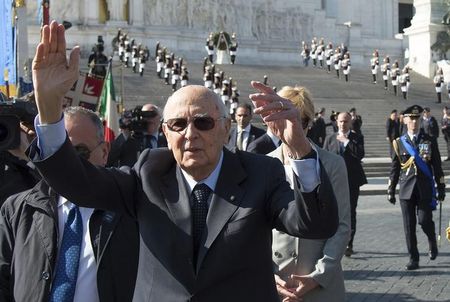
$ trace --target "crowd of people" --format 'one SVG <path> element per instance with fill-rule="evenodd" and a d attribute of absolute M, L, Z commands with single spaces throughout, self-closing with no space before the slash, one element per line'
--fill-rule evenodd
<path fill-rule="evenodd" d="M 232 104 L 235 85 L 206 57 L 204 67 L 204 85 L 184 85 L 178 90 L 176 76 L 173 91 L 162 110 L 153 104 L 147 104 L 124 115 L 121 122 L 121 133 L 111 146 L 105 142 L 102 122 L 94 112 L 80 107 L 70 107 L 62 111 L 62 98 L 78 78 L 79 48 L 74 47 L 67 62 L 64 27 L 53 21 L 50 26 L 44 25 L 33 63 L 33 74 L 38 115 L 35 120 L 36 138 L 30 142 L 26 136 L 20 149 L 22 160 L 43 178 L 27 190 L 8 197 L 0 209 L 0 301 L 7 301 L 269 301 L 346 301 L 341 257 L 352 257 L 357 221 L 356 212 L 360 188 L 367 180 L 361 162 L 365 155 L 362 118 L 354 107 L 345 112 L 333 112 L 329 124 L 325 120 L 326 109 L 322 108 L 316 114 L 311 93 L 303 86 L 284 86 L 277 92 L 267 85 L 267 75 L 262 82 L 252 81 L 251 103 Z M 437 127 L 429 108 L 412 105 L 404 110 L 402 124 L 393 111 L 387 123 L 387 137 L 392 145 L 392 163 L 387 201 L 395 205 L 395 187 L 399 184 L 399 196 L 409 257 L 406 270 L 419 269 L 416 231 L 416 213 L 429 242 L 429 259 L 434 260 L 438 255 L 432 209 L 445 198 L 445 186 L 435 132 Z M 169 53 L 171 65 L 157 70 L 158 75 L 173 74 L 174 65 L 183 66 L 182 60 Z M 260 115 L 267 129 L 252 126 L 253 114 Z M 168 51 L 157 44 L 155 57 L 166 58 Z M 450 111 L 446 109 L 441 126 L 442 132 L 446 131 Z M 230 122 L 233 113 L 236 124 Z M 334 128 L 327 133 L 326 126 Z"/>

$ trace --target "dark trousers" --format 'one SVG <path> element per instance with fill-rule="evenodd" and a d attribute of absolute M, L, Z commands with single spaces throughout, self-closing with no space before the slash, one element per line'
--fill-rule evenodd
<path fill-rule="evenodd" d="M 414 261 L 419 261 L 419 254 L 417 246 L 416 227 L 417 220 L 416 216 L 417 214 L 419 226 L 420 224 L 423 231 L 428 238 L 428 242 L 434 242 L 436 239 L 434 222 L 432 218 L 432 211 L 429 203 L 430 201 L 419 200 L 419 196 L 417 193 L 417 186 L 413 192 L 411 199 L 407 200 L 400 200 L 400 203 L 402 212 L 404 229 L 406 240 L 407 248 L 410 255 L 410 259 Z"/>
<path fill-rule="evenodd" d="M 356 210 L 359 196 L 360 192 L 360 187 L 358 186 L 354 187 L 350 186 L 349 190 L 350 196 L 351 216 L 351 236 L 348 245 L 348 247 L 352 248 L 353 246 L 353 242 L 356 231 Z"/>
<path fill-rule="evenodd" d="M 450 158 L 450 133 L 444 133 L 444 138 L 446 142 L 447 150 L 447 158 Z"/>

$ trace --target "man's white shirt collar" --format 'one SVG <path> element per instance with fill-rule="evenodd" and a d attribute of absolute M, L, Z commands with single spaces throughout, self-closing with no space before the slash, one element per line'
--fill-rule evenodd
<path fill-rule="evenodd" d="M 181 170 L 182 173 L 187 183 L 189 191 L 189 193 L 192 193 L 193 189 L 196 185 L 200 183 L 204 183 L 213 191 L 214 191 L 216 186 L 219 175 L 223 161 L 223 151 L 222 149 L 219 160 L 215 168 L 209 176 L 203 180 L 199 181 L 194 180 L 187 172 L 182 169 Z"/>

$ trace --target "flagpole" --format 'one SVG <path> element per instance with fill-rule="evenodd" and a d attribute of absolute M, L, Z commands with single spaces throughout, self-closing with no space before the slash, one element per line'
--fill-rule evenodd
<path fill-rule="evenodd" d="M 49 18 L 50 18 L 49 14 L 50 0 L 44 0 L 42 1 L 43 11 L 42 26 L 47 25 L 49 25 Z"/>

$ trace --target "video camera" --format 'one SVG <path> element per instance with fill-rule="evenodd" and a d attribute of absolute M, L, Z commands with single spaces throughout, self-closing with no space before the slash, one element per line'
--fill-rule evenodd
<path fill-rule="evenodd" d="M 142 111 L 142 106 L 136 106 L 133 110 L 129 110 L 124 112 L 123 117 L 120 119 L 119 124 L 120 128 L 129 130 L 133 132 L 133 134 L 140 134 L 144 133 L 147 129 L 147 118 L 153 118 L 159 115 L 158 110 L 146 111 Z"/>
<path fill-rule="evenodd" d="M 28 125 L 34 125 L 34 119 L 38 112 L 35 102 L 30 101 L 17 99 L 19 100 L 12 101 L 0 102 L 0 151 L 14 149 L 20 146 L 20 138 L 21 132 L 20 123 L 22 122 Z"/>

